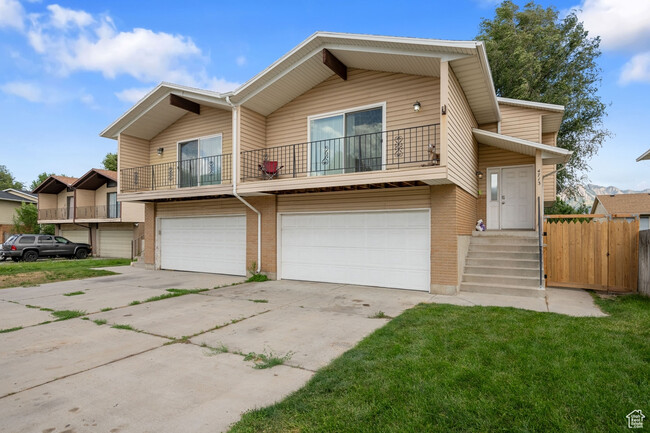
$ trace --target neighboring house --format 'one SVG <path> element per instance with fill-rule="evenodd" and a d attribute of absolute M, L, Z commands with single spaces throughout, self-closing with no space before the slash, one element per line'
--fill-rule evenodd
<path fill-rule="evenodd" d="M 635 193 L 633 194 L 597 195 L 592 206 L 591 214 L 604 214 L 608 215 L 621 214 L 638 214 L 640 218 L 639 230 L 650 230 L 650 194 L 646 193 Z"/>
<path fill-rule="evenodd" d="M 638 157 L 636 161 L 638 162 L 644 160 L 650 160 L 650 149 L 647 151 L 639 157 Z"/>
<path fill-rule="evenodd" d="M 132 257 L 132 241 L 139 239 L 144 231 L 144 205 L 139 203 L 121 203 L 117 197 L 117 172 L 99 169 L 92 169 L 78 179 L 62 176 L 50 176 L 33 191 L 39 196 L 39 224 L 55 224 L 57 234 L 76 242 L 90 243 L 93 247 L 93 255 L 104 257 Z"/>
<path fill-rule="evenodd" d="M 15 211 L 18 208 L 20 208 L 22 203 L 28 203 L 37 204 L 37 196 L 28 192 L 16 190 L 17 189 L 6 189 L 1 191 L 0 192 L 0 242 L 4 242 L 13 231 Z"/>
<path fill-rule="evenodd" d="M 507 229 L 529 231 L 536 246 L 537 203 L 555 201 L 554 174 L 555 164 L 566 163 L 571 153 L 555 146 L 564 109 L 560 106 L 496 97 L 483 43 L 328 33 L 316 33 L 235 91 L 225 94 L 162 83 L 100 134 L 118 141 L 118 198 L 123 202 L 145 202 L 145 262 L 156 268 L 244 275 L 254 263 L 270 277 L 424 290 L 436 293 L 457 293 L 468 241 L 480 217 L 492 231 Z"/>

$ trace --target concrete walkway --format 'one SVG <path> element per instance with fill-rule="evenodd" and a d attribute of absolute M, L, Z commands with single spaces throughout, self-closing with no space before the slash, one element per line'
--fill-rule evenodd
<path fill-rule="evenodd" d="M 547 288 L 545 298 L 536 298 L 520 296 L 511 296 L 466 292 L 462 292 L 455 296 L 436 295 L 431 302 L 466 306 L 489 306 L 510 307 L 542 312 L 558 313 L 578 317 L 603 317 L 608 316 L 598 308 L 590 294 L 586 290 L 557 288 Z"/>
<path fill-rule="evenodd" d="M 393 317 L 419 303 L 452 303 L 458 305 L 498 305 L 575 315 L 603 316 L 585 291 L 549 289 L 547 300 L 476 294 L 442 296 L 413 291 L 297 281 L 275 281 L 241 284 L 243 277 L 150 270 L 118 266 L 119 275 L 0 290 L 0 329 L 24 328 L 0 334 L 0 432 L 80 432 L 84 431 L 129 432 L 223 432 L 247 410 L 272 404 L 303 386 L 314 373 L 389 321 L 381 313 Z M 287 358 L 284 364 L 268 369 L 254 369 L 255 363 L 244 356 L 250 353 Z M 147 298 L 167 294 L 169 288 L 205 288 L 209 291 L 144 303 Z M 82 310 L 87 316 L 53 323 L 50 310 Z M 82 295 L 68 296 L 63 294 L 80 291 Z"/>

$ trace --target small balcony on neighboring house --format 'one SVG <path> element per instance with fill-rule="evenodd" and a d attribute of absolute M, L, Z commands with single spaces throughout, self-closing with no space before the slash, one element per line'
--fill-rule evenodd
<path fill-rule="evenodd" d="M 64 176 L 53 175 L 49 177 L 38 186 L 34 191 L 39 196 L 38 209 L 38 224 L 55 224 L 72 222 L 74 218 L 75 200 L 74 183 L 78 179 Z"/>
<path fill-rule="evenodd" d="M 121 204 L 117 202 L 110 205 L 88 206 L 77 207 L 75 219 L 78 222 L 118 222 L 121 218 Z"/>
<path fill-rule="evenodd" d="M 38 209 L 38 219 L 39 223 L 59 223 L 63 222 L 72 221 L 74 214 L 74 210 L 70 208 L 44 208 Z"/>
<path fill-rule="evenodd" d="M 231 184 L 232 180 L 232 154 L 220 154 L 198 158 L 184 159 L 170 162 L 124 169 L 120 170 L 120 193 L 142 192 L 224 185 Z"/>
<path fill-rule="evenodd" d="M 270 192 L 284 190 L 343 186 L 349 185 L 417 182 L 426 177 L 424 172 L 440 166 L 440 125 L 436 123 L 424 125 L 331 138 L 325 138 L 308 142 L 264 148 L 241 152 L 241 191 L 245 193 L 256 191 Z"/>

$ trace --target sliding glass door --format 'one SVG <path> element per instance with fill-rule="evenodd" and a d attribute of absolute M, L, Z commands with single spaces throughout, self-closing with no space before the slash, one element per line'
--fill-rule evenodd
<path fill-rule="evenodd" d="M 382 146 L 383 108 L 374 108 L 372 109 L 339 114 L 310 120 L 310 175 L 317 175 L 347 173 L 363 171 L 380 170 L 382 166 Z"/>
<path fill-rule="evenodd" d="M 190 141 L 179 144 L 179 187 L 185 187 L 219 184 L 221 183 L 221 175 L 222 135 L 208 137 Z"/>

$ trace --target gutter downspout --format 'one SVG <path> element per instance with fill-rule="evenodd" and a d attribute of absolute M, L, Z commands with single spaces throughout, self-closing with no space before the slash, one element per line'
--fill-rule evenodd
<path fill-rule="evenodd" d="M 225 100 L 233 108 L 232 125 L 232 158 L 233 166 L 232 170 L 233 194 L 236 198 L 257 214 L 258 219 L 257 230 L 257 266 L 256 273 L 260 273 L 261 267 L 261 213 L 249 203 L 237 194 L 238 164 L 238 144 L 237 125 L 238 107 L 230 101 L 230 97 L 226 96 Z"/>

